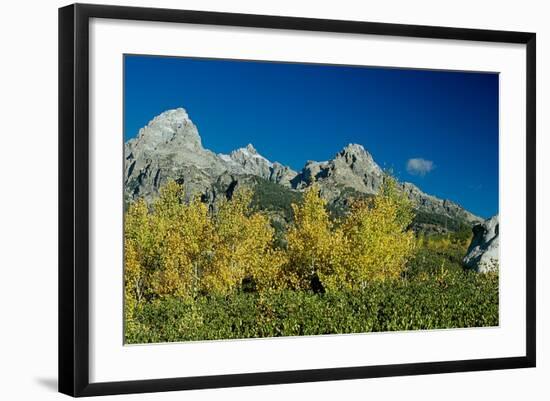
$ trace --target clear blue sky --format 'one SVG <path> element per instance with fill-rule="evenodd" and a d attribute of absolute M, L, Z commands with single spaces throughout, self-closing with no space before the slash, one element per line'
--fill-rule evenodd
<path fill-rule="evenodd" d="M 349 143 L 363 144 L 382 168 L 390 169 L 401 180 L 415 183 L 425 192 L 453 200 L 482 217 L 488 217 L 498 212 L 498 74 L 281 63 L 138 56 L 126 55 L 125 62 L 125 140 L 130 139 L 155 116 L 167 109 L 184 107 L 198 128 L 205 148 L 224 153 L 251 143 L 267 158 L 300 170 L 307 160 L 328 160 Z M 409 162 L 411 158 L 425 161 Z"/>

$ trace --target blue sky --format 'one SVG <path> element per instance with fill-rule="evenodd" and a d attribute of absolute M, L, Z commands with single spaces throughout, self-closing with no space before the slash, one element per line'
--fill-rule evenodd
<path fill-rule="evenodd" d="M 498 213 L 498 74 L 283 63 L 138 56 L 128 55 L 124 59 L 125 71 L 125 140 L 130 139 L 155 116 L 168 109 L 184 107 L 198 128 L 205 148 L 224 153 L 251 143 L 267 158 L 300 170 L 307 160 L 326 160 L 331 158 L 348 143 L 361 143 L 373 156 L 380 166 L 391 170 L 401 180 L 412 182 L 428 193 L 455 201 L 484 218 Z"/>

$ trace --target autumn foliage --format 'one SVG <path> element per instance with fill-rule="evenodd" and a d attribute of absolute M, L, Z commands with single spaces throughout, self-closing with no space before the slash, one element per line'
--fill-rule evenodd
<path fill-rule="evenodd" d="M 410 205 L 395 189 L 395 182 L 388 178 L 381 192 L 370 201 L 357 201 L 353 203 L 349 214 L 341 221 L 331 220 L 324 199 L 320 196 L 318 186 L 314 184 L 306 190 L 301 203 L 292 205 L 294 221 L 286 233 L 286 248 L 274 245 L 275 232 L 267 215 L 251 209 L 252 190 L 244 188 L 238 189 L 231 198 L 217 202 L 214 213 L 197 197 L 185 203 L 182 186 L 172 181 L 162 188 L 159 196 L 150 206 L 143 200 L 138 200 L 129 207 L 125 217 L 125 296 L 127 309 L 135 308 L 144 301 L 169 296 L 192 299 L 201 294 L 227 294 L 240 289 L 246 279 L 250 281 L 258 292 L 281 289 L 310 290 L 313 280 L 317 279 L 325 291 L 363 288 L 367 282 L 398 279 L 414 249 L 414 236 L 408 228 L 413 216 Z"/>
<path fill-rule="evenodd" d="M 347 212 L 339 218 L 332 216 L 317 184 L 310 185 L 291 205 L 291 221 L 282 228 L 275 225 L 267 210 L 258 208 L 251 189 L 237 188 L 230 198 L 208 206 L 198 197 L 189 197 L 175 181 L 167 182 L 154 202 L 148 203 L 141 199 L 131 203 L 125 215 L 125 339 L 129 343 L 250 337 L 458 327 L 475 327 L 498 324 L 498 276 L 469 274 L 462 269 L 461 262 L 468 240 L 459 233 L 438 237 L 415 236 L 410 227 L 415 217 L 410 202 L 397 188 L 394 178 L 386 177 L 378 195 L 365 199 L 349 199 Z"/>

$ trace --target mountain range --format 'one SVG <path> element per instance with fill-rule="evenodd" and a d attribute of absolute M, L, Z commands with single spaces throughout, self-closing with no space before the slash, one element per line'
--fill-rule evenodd
<path fill-rule="evenodd" d="M 319 184 L 322 195 L 333 210 L 344 210 L 349 196 L 372 196 L 378 192 L 382 184 L 384 173 L 368 151 L 360 144 L 349 144 L 327 161 L 307 161 L 299 172 L 277 162 L 272 162 L 263 156 L 250 144 L 226 154 L 216 153 L 204 148 L 197 128 L 183 107 L 166 111 L 155 117 L 144 127 L 140 129 L 137 136 L 127 141 L 124 146 L 124 190 L 126 203 L 140 197 L 151 200 L 158 194 L 158 190 L 167 180 L 172 179 L 183 185 L 187 196 L 200 194 L 205 202 L 213 204 L 219 196 L 230 196 L 236 187 L 240 185 L 269 187 L 269 193 L 283 198 L 293 199 L 314 182 Z M 399 188 L 413 203 L 417 212 L 416 226 L 429 231 L 442 232 L 455 229 L 462 224 L 473 225 L 483 220 L 451 200 L 441 199 L 425 193 L 412 183 L 399 182 Z"/>

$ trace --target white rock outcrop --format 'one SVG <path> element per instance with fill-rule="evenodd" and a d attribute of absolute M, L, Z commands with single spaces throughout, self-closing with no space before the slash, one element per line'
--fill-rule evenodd
<path fill-rule="evenodd" d="M 499 216 L 496 215 L 473 227 L 473 238 L 466 255 L 463 260 L 465 266 L 478 272 L 483 273 L 498 270 L 499 264 Z"/>

